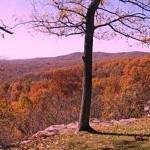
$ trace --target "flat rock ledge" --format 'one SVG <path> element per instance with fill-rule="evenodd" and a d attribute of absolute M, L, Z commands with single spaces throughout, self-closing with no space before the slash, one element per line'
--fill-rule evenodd
<path fill-rule="evenodd" d="M 59 125 L 53 125 L 45 129 L 46 130 L 39 131 L 35 134 L 28 138 L 27 140 L 13 144 L 11 145 L 14 146 L 23 145 L 31 142 L 35 140 L 40 140 L 38 139 L 50 137 L 56 135 L 60 135 L 64 134 L 69 131 L 75 131 L 78 125 L 78 122 L 73 122 L 75 123 L 66 124 L 68 125 L 63 124 Z M 139 119 L 134 118 L 124 119 L 122 119 L 118 121 L 114 120 L 108 121 L 107 122 L 105 121 L 103 122 L 98 119 L 94 118 L 93 117 L 90 121 L 90 125 L 93 127 L 100 126 L 106 126 L 123 125 L 128 125 L 138 120 Z M 1 144 L 0 146 L 1 148 Z"/>

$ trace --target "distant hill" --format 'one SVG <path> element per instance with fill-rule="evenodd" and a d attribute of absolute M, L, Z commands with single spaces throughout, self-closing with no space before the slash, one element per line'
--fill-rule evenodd
<path fill-rule="evenodd" d="M 78 52 L 70 54 L 56 57 L 38 58 L 31 59 L 5 60 L 1 60 L 0 63 L 0 81 L 8 80 L 10 81 L 15 79 L 19 77 L 23 77 L 26 74 L 30 73 L 34 73 L 38 71 L 41 71 L 47 68 L 62 67 L 71 65 L 78 64 L 82 63 L 82 59 L 83 53 L 81 52 Z M 118 58 L 122 58 L 139 57 L 148 55 L 150 53 L 146 52 L 141 52 L 133 51 L 135 52 L 131 52 L 113 53 L 95 52 L 93 54 L 93 60 L 96 61 L 101 61 L 113 59 Z"/>

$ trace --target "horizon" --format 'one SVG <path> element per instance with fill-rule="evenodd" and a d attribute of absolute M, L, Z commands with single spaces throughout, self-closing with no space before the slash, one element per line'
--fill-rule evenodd
<path fill-rule="evenodd" d="M 70 55 L 78 53 L 84 53 L 82 52 L 72 52 L 70 53 L 56 56 L 52 56 L 51 58 L 51 56 L 45 57 L 38 57 L 28 58 L 24 58 L 10 59 L 5 58 L 3 59 L 4 58 L 0 59 L 1 60 L 7 60 L 5 61 L 9 60 L 7 61 L 11 60 L 9 61 L 18 60 L 27 60 L 40 59 L 55 58 L 59 57 L 63 57 L 64 55 L 64 57 Z M 149 53 L 150 55 L 150 52 L 144 51 L 136 51 L 122 52 L 108 52 L 98 51 L 94 51 L 93 54 L 96 53 L 101 53 L 110 54 L 114 54 L 129 53 L 136 53 L 134 52 L 139 53 Z"/>

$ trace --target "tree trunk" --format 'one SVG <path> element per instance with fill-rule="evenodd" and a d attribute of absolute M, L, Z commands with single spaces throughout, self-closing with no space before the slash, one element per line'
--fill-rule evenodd
<path fill-rule="evenodd" d="M 90 131 L 91 129 L 90 124 L 89 126 L 90 112 L 91 101 L 92 89 L 92 58 L 93 44 L 94 26 L 94 18 L 95 12 L 97 9 L 100 2 L 100 0 L 93 0 L 90 5 L 87 11 L 86 20 L 86 29 L 85 33 L 84 50 L 84 54 L 83 58 L 84 66 L 84 71 L 83 75 L 84 79 L 83 84 L 83 92 L 81 106 L 80 114 L 79 119 L 78 131 Z"/>

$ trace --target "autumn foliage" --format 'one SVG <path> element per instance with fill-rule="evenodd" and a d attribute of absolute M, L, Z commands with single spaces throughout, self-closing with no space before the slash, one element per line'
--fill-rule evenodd
<path fill-rule="evenodd" d="M 0 142 L 4 144 L 20 140 L 28 136 L 53 124 L 69 123 L 70 122 L 77 121 L 80 108 L 80 102 L 82 95 L 82 87 L 83 71 L 81 65 L 72 65 L 72 66 L 57 68 L 29 74 L 24 76 L 20 79 L 16 79 L 16 81 L 1 81 L 0 88 Z M 109 120 L 114 119 L 118 120 L 123 118 L 138 117 L 144 116 L 144 107 L 150 96 L 150 56 L 145 56 L 145 57 L 113 59 L 108 61 L 96 62 L 93 65 L 93 90 L 92 101 L 91 118 L 98 118 L 102 120 Z"/>

